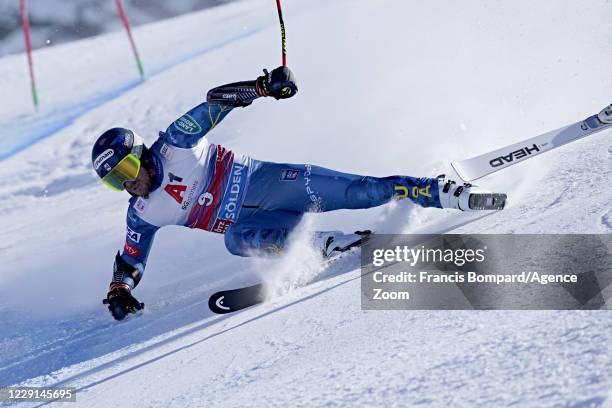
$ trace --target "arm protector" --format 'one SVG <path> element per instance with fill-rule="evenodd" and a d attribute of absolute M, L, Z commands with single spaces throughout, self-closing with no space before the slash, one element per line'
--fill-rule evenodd
<path fill-rule="evenodd" d="M 219 86 L 210 90 L 207 95 L 207 102 L 210 104 L 217 104 L 235 107 L 244 107 L 249 105 L 256 99 L 263 95 L 260 90 L 256 80 L 250 81 L 242 81 Z"/>

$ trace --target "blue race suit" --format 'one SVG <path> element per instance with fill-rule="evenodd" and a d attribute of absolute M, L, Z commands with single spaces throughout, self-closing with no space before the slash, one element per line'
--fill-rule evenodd
<path fill-rule="evenodd" d="M 305 212 L 323 212 L 341 209 L 364 209 L 382 205 L 395 198 L 408 198 L 424 207 L 441 207 L 438 194 L 438 180 L 430 178 L 417 178 L 406 176 L 393 176 L 381 178 L 344 173 L 326 168 L 308 164 L 282 164 L 252 160 L 251 173 L 249 185 L 238 220 L 225 232 L 225 243 L 228 250 L 235 255 L 247 256 L 262 252 L 275 253 L 284 246 L 288 235 L 299 222 Z"/>
<path fill-rule="evenodd" d="M 344 173 L 308 164 L 282 164 L 259 161 L 208 142 L 205 135 L 212 129 L 232 110 L 233 106 L 204 102 L 177 119 L 159 137 L 150 148 L 146 167 L 153 179 L 152 192 L 146 197 L 132 197 L 127 213 L 127 235 L 121 258 L 137 270 L 136 275 L 115 271 L 113 282 L 123 282 L 134 288 L 142 276 L 155 234 L 159 228 L 168 225 L 179 225 L 224 234 L 226 247 L 232 254 L 244 256 L 274 252 L 283 247 L 290 232 L 299 222 L 305 212 L 322 212 L 340 209 L 362 209 L 381 205 L 393 199 L 407 198 L 424 207 L 440 207 L 437 179 L 396 176 L 379 178 Z M 247 95 L 247 106 L 258 95 Z"/>

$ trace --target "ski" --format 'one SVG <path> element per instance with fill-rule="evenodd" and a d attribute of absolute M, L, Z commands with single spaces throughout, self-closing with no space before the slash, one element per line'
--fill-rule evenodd
<path fill-rule="evenodd" d="M 462 161 L 451 162 L 451 166 L 462 180 L 469 182 L 501 170 L 528 159 L 566 144 L 594 134 L 604 130 L 612 128 L 612 104 L 605 108 L 598 114 L 590 116 L 585 119 L 559 129 L 542 134 L 508 146 Z"/>
<path fill-rule="evenodd" d="M 249 286 L 230 290 L 219 291 L 210 296 L 209 301 L 209 307 L 211 311 L 217 314 L 223 314 L 230 313 L 253 306 L 257 304 L 262 303 L 265 299 L 265 289 L 263 283 L 260 283 Z"/>
<path fill-rule="evenodd" d="M 219 291 L 210 296 L 209 301 L 209 307 L 214 313 L 221 314 L 231 313 L 243 309 L 250 307 L 263 302 L 266 298 L 266 289 L 263 283 L 259 283 L 245 287 L 229 290 Z M 332 249 L 332 255 L 328 258 L 323 260 L 323 265 L 328 266 L 342 254 L 354 248 L 361 246 L 372 232 L 369 229 L 364 231 L 357 231 L 354 233 L 362 237 L 361 238 L 343 247 L 336 247 Z"/>
<path fill-rule="evenodd" d="M 248 286 L 235 289 L 219 291 L 210 296 L 208 304 L 211 311 L 217 314 L 223 314 L 232 313 L 262 303 L 266 300 L 266 286 L 262 282 Z M 450 223 L 442 224 L 435 224 L 431 226 L 426 230 L 419 231 L 418 234 L 439 234 L 446 233 L 494 214 L 497 212 L 487 212 L 483 214 L 478 212 L 472 213 L 465 213 L 458 217 Z M 339 255 L 353 248 L 359 247 L 364 242 L 363 238 L 339 251 Z M 337 255 L 332 258 L 325 261 L 328 264 L 339 258 Z M 363 231 L 364 235 L 368 235 L 371 231 Z"/>

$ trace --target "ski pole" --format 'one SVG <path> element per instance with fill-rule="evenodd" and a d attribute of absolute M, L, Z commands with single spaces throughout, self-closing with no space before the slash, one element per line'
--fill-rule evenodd
<path fill-rule="evenodd" d="M 285 27 L 282 15 L 282 9 L 280 0 L 276 0 L 277 7 L 279 19 L 280 21 L 281 35 L 282 57 L 282 65 L 286 67 L 286 36 Z"/>
<path fill-rule="evenodd" d="M 29 22 L 27 13 L 27 9 L 26 0 L 20 0 L 20 6 L 21 22 L 23 31 L 27 54 L 28 63 L 30 78 L 32 98 L 35 109 L 38 109 L 38 94 L 35 80 L 33 64 L 32 51 Z"/>

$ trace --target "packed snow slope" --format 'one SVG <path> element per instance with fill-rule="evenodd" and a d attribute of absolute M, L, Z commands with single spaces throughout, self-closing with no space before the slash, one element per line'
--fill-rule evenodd
<path fill-rule="evenodd" d="M 441 406 L 559 406 L 588 407 L 609 404 L 612 372 L 612 316 L 609 311 L 474 311 L 362 312 L 357 256 L 349 255 L 311 284 L 246 311 L 228 316 L 213 316 L 207 308 L 207 297 L 214 291 L 281 276 L 312 280 L 311 260 L 306 250 L 295 249 L 284 259 L 269 262 L 227 255 L 221 236 L 172 226 L 158 232 L 143 280 L 134 294 L 147 304 L 145 312 L 118 324 L 100 304 L 111 278 L 114 253 L 123 246 L 127 195 L 109 191 L 97 180 L 90 163 L 90 145 L 101 132 L 112 126 L 134 127 L 149 143 L 178 116 L 203 100 L 209 87 L 254 77 L 279 63 L 280 38 L 273 1 L 243 1 L 135 29 L 150 77 L 139 84 L 128 44 L 120 32 L 35 52 L 42 106 L 39 112 L 31 111 L 24 55 L 0 58 L 0 153 L 5 157 L 0 163 L 0 386 L 16 384 L 78 387 L 77 406 Z M 594 113 L 612 101 L 612 3 L 603 0 L 577 1 L 307 1 L 284 1 L 289 62 L 299 81 L 299 95 L 287 101 L 259 100 L 246 109 L 238 109 L 208 135 L 211 140 L 263 160 L 318 164 L 349 172 L 382 176 L 394 174 L 433 176 L 450 170 L 449 163 L 571 123 Z M 530 233 L 612 233 L 611 132 L 606 131 L 481 180 L 483 187 L 508 192 L 511 202 L 507 210 L 461 228 L 461 232 Z M 305 228 L 354 230 L 368 228 L 381 232 L 424 231 L 462 216 L 449 210 L 420 209 L 405 201 L 380 208 L 312 215 Z"/>

